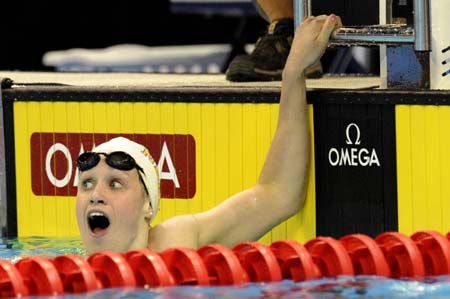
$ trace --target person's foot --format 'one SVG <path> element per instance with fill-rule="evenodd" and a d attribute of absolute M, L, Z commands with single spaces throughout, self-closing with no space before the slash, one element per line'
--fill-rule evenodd
<path fill-rule="evenodd" d="M 269 26 L 268 33 L 259 38 L 252 53 L 245 55 L 237 55 L 231 62 L 226 73 L 226 79 L 230 81 L 242 82 L 251 81 L 274 81 L 281 80 L 282 72 L 292 44 L 294 32 L 294 23 L 293 19 L 288 18 L 273 22 Z M 318 78 L 322 77 L 322 67 L 320 61 L 308 69 L 306 74 L 307 78 Z"/>

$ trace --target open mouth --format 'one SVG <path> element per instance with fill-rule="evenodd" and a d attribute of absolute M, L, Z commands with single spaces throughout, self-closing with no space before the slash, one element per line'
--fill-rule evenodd
<path fill-rule="evenodd" d="M 108 228 L 110 224 L 109 218 L 103 213 L 101 212 L 90 212 L 87 218 L 89 226 L 92 232 L 96 235 L 100 234 L 102 232 Z"/>

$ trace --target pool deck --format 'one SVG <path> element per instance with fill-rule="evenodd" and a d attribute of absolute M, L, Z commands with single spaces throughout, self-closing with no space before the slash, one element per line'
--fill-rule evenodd
<path fill-rule="evenodd" d="M 30 85 L 66 85 L 80 87 L 102 87 L 124 89 L 132 88 L 159 89 L 188 88 L 187 89 L 195 88 L 206 89 L 212 88 L 232 90 L 237 89 L 252 90 L 257 91 L 264 90 L 271 91 L 280 90 L 281 85 L 281 81 L 267 82 L 231 82 L 226 80 L 224 74 L 157 74 L 135 73 L 75 73 L 53 72 L 38 72 L 0 71 L 0 78 L 8 78 L 13 80 L 13 88 L 19 88 Z M 325 76 L 320 79 L 307 79 L 307 89 L 368 89 L 379 88 L 380 84 L 380 77 L 349 76 Z"/>

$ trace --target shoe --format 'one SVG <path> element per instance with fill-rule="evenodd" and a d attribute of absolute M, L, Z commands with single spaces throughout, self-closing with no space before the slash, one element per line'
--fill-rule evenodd
<path fill-rule="evenodd" d="M 277 81 L 281 80 L 282 72 L 290 50 L 294 34 L 294 20 L 290 18 L 286 18 L 271 23 L 266 34 L 258 39 L 251 54 L 236 56 L 231 62 L 226 73 L 226 79 L 230 81 L 240 82 L 259 81 Z M 308 69 L 306 74 L 307 78 L 319 78 L 323 76 L 322 68 L 320 61 Z"/>

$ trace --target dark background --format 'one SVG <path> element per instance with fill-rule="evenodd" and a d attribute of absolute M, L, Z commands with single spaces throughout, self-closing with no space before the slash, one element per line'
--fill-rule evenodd
<path fill-rule="evenodd" d="M 333 101 L 340 101 L 344 104 L 314 102 L 314 124 L 316 196 L 316 235 L 321 236 L 331 236 L 335 238 L 340 238 L 349 234 L 360 233 L 375 237 L 385 231 L 398 231 L 397 184 L 395 120 L 395 105 L 360 104 L 356 105 L 349 104 L 360 98 L 369 97 L 369 95 L 346 93 L 335 94 Z M 350 164 L 332 166 L 329 161 L 329 152 L 332 147 L 340 152 L 342 148 L 350 152 L 353 148 L 358 151 L 364 148 L 370 153 L 375 149 L 380 166 L 348 165 Z M 356 145 L 356 133 L 353 127 L 348 136 L 352 144 L 347 144 L 346 127 L 352 123 L 356 124 L 360 130 L 360 143 Z M 327 98 L 322 93 L 322 100 Z"/>
<path fill-rule="evenodd" d="M 123 1 L 119 2 L 86 0 L 70 1 L 26 1 L 2 1 L 0 59 L 0 70 L 46 70 L 41 61 L 44 53 L 51 50 L 60 50 L 78 47 L 83 48 L 100 48 L 122 43 L 135 43 L 152 46 L 161 45 L 203 44 L 224 43 L 254 43 L 259 35 L 265 31 L 267 24 L 259 15 L 242 16 L 204 15 L 193 13 L 171 13 L 170 0 L 132 1 Z M 378 0 L 336 0 L 330 1 L 312 0 L 313 14 L 334 13 L 341 16 L 345 25 L 370 24 L 378 23 Z"/>

